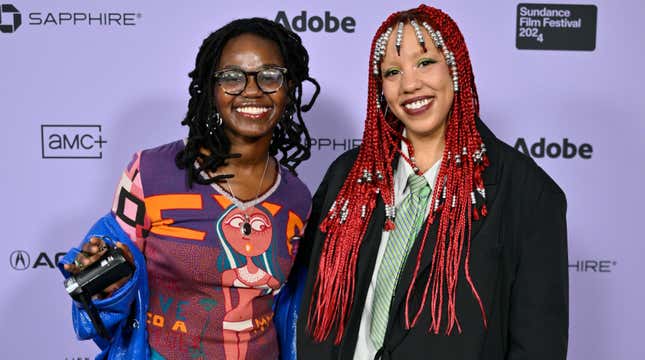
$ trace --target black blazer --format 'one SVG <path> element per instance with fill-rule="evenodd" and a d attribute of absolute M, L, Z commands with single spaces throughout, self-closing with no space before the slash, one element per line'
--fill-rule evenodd
<path fill-rule="evenodd" d="M 408 256 L 395 292 L 383 347 L 377 355 L 385 359 L 411 359 L 464 360 L 487 359 L 566 360 L 568 338 L 568 272 L 565 195 L 558 186 L 534 161 L 497 139 L 482 122 L 478 121 L 477 126 L 487 147 L 490 164 L 483 174 L 487 197 L 488 216 L 482 220 L 473 222 L 471 242 L 470 269 L 472 279 L 485 307 L 488 325 L 484 327 L 479 306 L 465 278 L 462 263 L 456 296 L 456 311 L 463 333 L 433 335 L 429 333 L 430 317 L 428 309 L 424 310 L 416 326 L 408 331 L 404 327 L 405 293 L 408 289 L 417 256 Z M 318 225 L 327 213 L 359 152 L 355 149 L 345 153 L 332 163 L 314 197 L 311 217 L 297 260 L 309 269 L 297 327 L 297 346 L 299 359 L 352 359 L 368 287 L 371 280 L 384 225 L 384 204 L 380 197 L 360 249 L 356 273 L 356 289 L 346 332 L 339 347 L 333 344 L 335 329 L 325 343 L 314 343 L 306 327 L 313 286 L 324 236 Z M 411 312 L 418 307 L 425 282 L 428 276 L 437 228 L 436 222 L 431 228 L 421 262 L 420 274 L 411 299 Z M 409 254 L 418 254 L 421 233 Z"/>

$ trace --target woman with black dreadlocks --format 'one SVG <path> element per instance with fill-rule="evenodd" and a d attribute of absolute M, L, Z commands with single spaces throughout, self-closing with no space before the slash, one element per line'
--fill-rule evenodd
<path fill-rule="evenodd" d="M 189 88 L 191 97 L 183 124 L 189 127 L 189 138 L 136 153 L 120 180 L 111 213 L 99 221 L 88 234 L 80 249 L 74 249 L 62 260 L 65 275 L 75 274 L 102 256 L 109 246 L 119 246 L 136 266 L 134 275 L 108 287 L 95 303 L 112 339 L 99 337 L 86 314 L 77 304 L 72 307 L 78 337 L 94 339 L 103 351 L 98 358 L 152 359 L 278 359 L 279 348 L 273 318 L 274 299 L 291 270 L 311 204 L 309 190 L 295 175 L 295 168 L 310 156 L 310 138 L 301 113 L 310 109 L 319 91 L 318 83 L 309 76 L 308 55 L 298 35 L 269 20 L 253 18 L 234 21 L 206 37 L 198 53 Z M 312 81 L 316 90 L 309 104 L 301 106 L 302 83 Z"/>
<path fill-rule="evenodd" d="M 310 222 L 298 257 L 310 265 L 298 322 L 298 355 L 304 359 L 436 359 L 447 360 L 534 359 L 565 360 L 568 334 L 568 292 L 565 195 L 552 179 L 531 160 L 497 139 L 478 117 L 479 105 L 472 69 L 464 39 L 454 21 L 440 10 L 422 5 L 416 9 L 392 14 L 377 31 L 372 44 L 369 68 L 368 107 L 362 146 L 339 157 L 330 167 L 314 197 Z"/>

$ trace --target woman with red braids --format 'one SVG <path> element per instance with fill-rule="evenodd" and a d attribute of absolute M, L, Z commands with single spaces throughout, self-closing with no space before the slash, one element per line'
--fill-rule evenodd
<path fill-rule="evenodd" d="M 563 192 L 553 180 L 531 160 L 497 139 L 478 117 L 479 103 L 466 44 L 455 22 L 440 10 L 422 5 L 418 8 L 390 15 L 377 31 L 372 44 L 369 71 L 368 104 L 362 146 L 339 157 L 331 166 L 316 193 L 306 237 L 301 246 L 299 261 L 309 267 L 297 327 L 298 355 L 304 359 L 526 359 L 555 360 L 566 359 L 568 331 L 568 277 L 566 233 L 566 201 Z"/>

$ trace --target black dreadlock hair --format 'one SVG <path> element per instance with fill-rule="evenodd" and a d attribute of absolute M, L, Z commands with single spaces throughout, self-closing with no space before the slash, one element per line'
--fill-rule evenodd
<path fill-rule="evenodd" d="M 302 112 L 310 111 L 320 91 L 320 87 L 317 81 L 309 76 L 309 54 L 302 44 L 301 38 L 297 34 L 270 20 L 258 17 L 235 20 L 212 33 L 203 41 L 196 58 L 195 69 L 188 74 L 191 79 L 189 87 L 190 98 L 187 113 L 181 124 L 189 127 L 188 141 L 184 149 L 177 153 L 175 161 L 179 169 L 186 169 L 187 181 L 190 188 L 193 183 L 206 184 L 220 181 L 233 176 L 229 174 L 220 175 L 207 179 L 200 175 L 201 170 L 215 172 L 217 168 L 225 164 L 227 159 L 239 157 L 240 154 L 230 154 L 230 142 L 214 117 L 215 110 L 214 99 L 214 87 L 216 83 L 213 75 L 220 58 L 222 50 L 230 39 L 246 33 L 250 33 L 275 42 L 279 48 L 287 70 L 285 83 L 290 85 L 288 89 L 289 101 L 281 118 L 274 129 L 269 153 L 272 157 L 281 152 L 280 164 L 295 174 L 295 168 L 303 161 L 310 157 L 310 136 L 302 118 Z M 309 80 L 315 87 L 315 91 L 309 103 L 301 106 L 302 92 L 302 83 Z M 208 156 L 199 151 L 201 147 L 211 151 Z M 198 159 L 200 166 L 194 165 Z"/>

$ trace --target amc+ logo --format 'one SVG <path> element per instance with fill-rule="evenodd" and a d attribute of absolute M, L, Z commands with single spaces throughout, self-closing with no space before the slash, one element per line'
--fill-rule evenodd
<path fill-rule="evenodd" d="M 15 6 L 11 4 L 0 4 L 0 32 L 5 33 L 12 33 L 16 31 L 20 26 L 22 22 L 21 14 Z"/>

